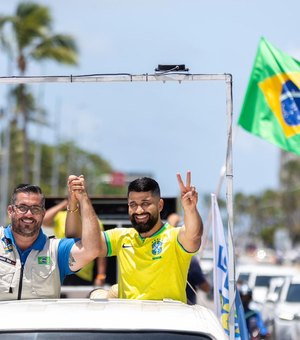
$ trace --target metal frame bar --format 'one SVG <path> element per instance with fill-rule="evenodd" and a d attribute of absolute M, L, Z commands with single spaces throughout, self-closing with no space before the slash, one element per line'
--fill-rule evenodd
<path fill-rule="evenodd" d="M 158 72 L 154 74 L 147 74 L 133 75 L 128 73 L 106 74 L 73 75 L 65 76 L 20 76 L 0 77 L 0 83 L 5 84 L 17 84 L 40 83 L 74 83 L 97 82 L 147 82 L 160 81 L 164 82 L 171 81 L 176 81 L 180 82 L 185 81 L 203 81 L 220 80 L 227 81 L 232 76 L 229 74 L 191 74 L 176 72 Z"/>
<path fill-rule="evenodd" d="M 229 275 L 229 303 L 230 307 L 229 320 L 229 326 L 230 340 L 235 338 L 234 320 L 235 308 L 234 299 L 235 301 L 235 265 L 234 256 L 233 233 L 233 176 L 232 153 L 232 123 L 233 109 L 232 86 L 232 74 L 192 74 L 184 72 L 158 72 L 153 74 L 141 74 L 135 75 L 128 73 L 104 74 L 71 75 L 65 76 L 12 76 L 0 77 L 0 84 L 21 84 L 44 83 L 74 83 L 127 82 L 154 82 L 161 81 L 163 82 L 176 81 L 180 83 L 186 81 L 225 81 L 226 85 L 226 102 L 227 124 L 227 139 L 226 162 L 226 196 L 228 220 L 228 241 L 229 263 L 228 269 Z"/>

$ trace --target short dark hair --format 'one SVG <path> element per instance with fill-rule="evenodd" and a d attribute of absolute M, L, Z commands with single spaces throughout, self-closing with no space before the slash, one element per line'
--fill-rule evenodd
<path fill-rule="evenodd" d="M 128 187 L 127 197 L 128 197 L 130 192 L 146 192 L 150 191 L 152 194 L 152 195 L 160 197 L 160 189 L 159 185 L 154 179 L 147 177 L 141 177 L 143 178 L 138 178 L 131 182 L 130 183 Z"/>
<path fill-rule="evenodd" d="M 36 185 L 28 184 L 19 184 L 14 190 L 11 199 L 11 204 L 13 204 L 14 205 L 16 201 L 16 197 L 18 193 L 31 193 L 38 194 L 42 196 L 42 206 L 45 207 L 45 197 L 40 187 Z"/>

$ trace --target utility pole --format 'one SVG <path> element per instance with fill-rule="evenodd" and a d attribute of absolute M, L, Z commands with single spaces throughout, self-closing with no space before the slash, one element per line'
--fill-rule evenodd
<path fill-rule="evenodd" d="M 3 130 L 4 136 L 3 146 L 1 156 L 1 176 L 0 205 L 0 213 L 2 217 L 1 223 L 6 222 L 5 219 L 8 202 L 9 181 L 10 155 L 10 126 L 11 121 L 10 116 L 11 105 L 10 104 L 10 100 L 8 100 L 8 107 L 4 115 L 5 116 L 4 128 Z"/>
<path fill-rule="evenodd" d="M 40 136 L 43 136 L 42 132 L 43 126 L 47 124 L 46 119 L 43 115 L 42 109 L 43 111 L 43 109 L 42 105 L 44 100 L 44 88 L 45 84 L 41 84 L 39 88 L 39 93 L 38 97 L 39 99 L 38 101 L 39 109 L 36 113 L 37 115 L 36 120 L 37 132 L 37 136 L 35 140 L 34 154 L 33 175 L 33 183 L 39 186 L 41 185 L 41 169 L 42 147 L 42 142 Z"/>
<path fill-rule="evenodd" d="M 61 101 L 56 99 L 55 112 L 54 114 L 55 120 L 53 124 L 54 134 L 55 141 L 53 151 L 52 169 L 51 186 L 51 193 L 54 197 L 58 195 L 59 187 L 59 174 L 60 156 L 59 152 L 60 140 L 60 121 Z"/>

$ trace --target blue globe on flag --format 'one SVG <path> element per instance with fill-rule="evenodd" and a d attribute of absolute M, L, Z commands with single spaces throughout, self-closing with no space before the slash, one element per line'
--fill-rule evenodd
<path fill-rule="evenodd" d="M 300 125 L 300 91 L 298 87 L 290 80 L 288 80 L 285 84 L 284 82 L 282 89 L 280 97 L 282 113 L 284 120 L 289 126 L 293 126 Z"/>

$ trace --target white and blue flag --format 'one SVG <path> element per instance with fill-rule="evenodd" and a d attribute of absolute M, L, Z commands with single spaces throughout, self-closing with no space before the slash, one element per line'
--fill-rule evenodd
<path fill-rule="evenodd" d="M 216 196 L 212 193 L 211 197 L 212 209 L 212 231 L 213 241 L 214 263 L 214 299 L 215 311 L 227 335 L 229 335 L 229 313 L 230 309 L 229 302 L 228 269 L 228 249 L 226 244 L 223 224 Z M 235 299 L 236 314 L 235 315 L 235 339 L 245 340 L 249 339 L 244 313 L 243 306 L 242 306 L 239 293 L 237 293 Z"/>

